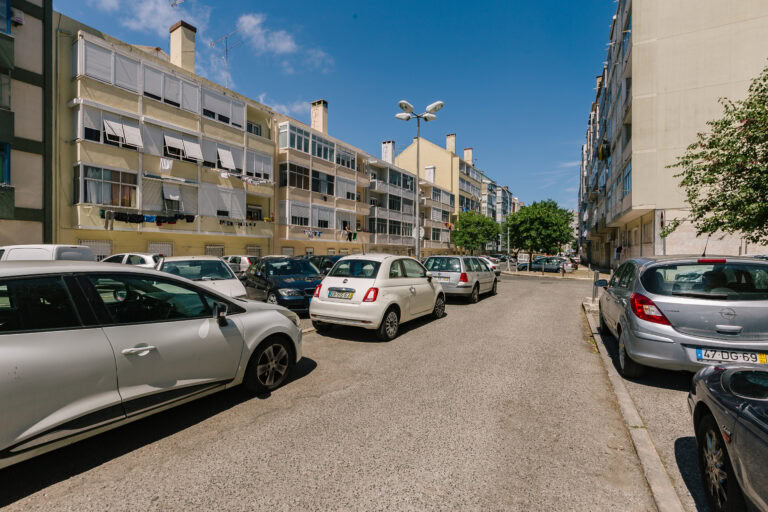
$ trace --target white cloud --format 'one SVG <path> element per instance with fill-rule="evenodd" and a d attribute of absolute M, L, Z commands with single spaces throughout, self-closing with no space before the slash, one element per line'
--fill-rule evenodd
<path fill-rule="evenodd" d="M 267 17 L 264 14 L 256 13 L 242 14 L 238 19 L 237 24 L 237 28 L 239 32 L 250 44 L 253 49 L 258 53 L 272 53 L 280 55 L 295 53 L 299 47 L 291 34 L 283 30 L 272 31 L 265 27 L 264 23 Z"/>
<path fill-rule="evenodd" d="M 117 10 L 120 6 L 119 4 L 119 0 L 87 0 L 86 3 L 88 6 L 95 7 L 96 9 L 109 12 Z"/>
<path fill-rule="evenodd" d="M 581 163 L 580 161 L 569 161 L 567 162 L 563 162 L 559 163 L 558 167 L 563 168 L 568 168 L 579 167 Z"/>
<path fill-rule="evenodd" d="M 261 103 L 270 107 L 276 111 L 285 115 L 291 115 L 296 116 L 310 112 L 310 102 L 299 100 L 289 103 L 280 103 L 272 101 L 268 96 L 267 93 L 262 93 L 255 98 Z"/>
<path fill-rule="evenodd" d="M 124 2 L 123 16 L 120 20 L 121 24 L 130 29 L 142 32 L 151 32 L 161 37 L 168 37 L 169 28 L 179 20 L 183 20 L 198 28 L 198 36 L 206 29 L 210 19 L 211 7 L 199 4 L 196 0 L 188 0 L 176 7 L 171 7 L 169 0 L 132 0 Z M 104 2 L 115 2 L 118 0 L 100 0 Z"/>
<path fill-rule="evenodd" d="M 233 90 L 236 86 L 231 73 L 227 73 L 225 62 L 222 57 L 217 54 L 208 51 L 204 53 L 198 52 L 198 57 L 196 60 L 195 73 L 199 75 L 223 86 L 227 86 Z M 229 79 L 227 82 L 227 76 Z"/>
<path fill-rule="evenodd" d="M 306 57 L 305 62 L 308 68 L 314 70 L 318 70 L 326 74 L 333 67 L 334 59 L 324 51 L 318 48 L 311 48 L 306 50 Z"/>

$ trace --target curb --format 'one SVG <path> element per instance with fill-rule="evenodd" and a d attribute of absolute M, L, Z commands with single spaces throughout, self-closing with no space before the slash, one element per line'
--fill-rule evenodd
<path fill-rule="evenodd" d="M 314 327 L 310 327 L 308 328 L 302 329 L 302 334 L 305 334 L 313 332 L 316 330 Z"/>
<path fill-rule="evenodd" d="M 647 430 L 624 384 L 623 379 L 618 373 L 605 349 L 599 349 L 603 341 L 593 319 L 589 312 L 592 305 L 582 304 L 586 316 L 599 353 L 610 380 L 624 420 L 628 430 L 656 505 L 660 512 L 680 512 L 684 511 L 681 501 L 662 462 Z"/>
<path fill-rule="evenodd" d="M 594 279 L 590 277 L 561 277 L 558 273 L 551 275 L 543 275 L 538 271 L 530 272 L 525 272 L 517 273 L 509 271 L 501 271 L 502 275 L 515 276 L 535 277 L 566 280 L 582 280 L 591 281 Z"/>

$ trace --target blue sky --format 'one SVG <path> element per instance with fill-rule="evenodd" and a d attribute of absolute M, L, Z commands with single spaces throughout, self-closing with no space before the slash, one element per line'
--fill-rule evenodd
<path fill-rule="evenodd" d="M 415 124 L 395 120 L 398 99 L 407 99 L 419 109 L 440 98 L 446 105 L 435 121 L 422 126 L 422 135 L 443 146 L 446 133 L 457 133 L 457 148 L 474 147 L 475 164 L 527 203 L 551 197 L 570 209 L 576 206 L 579 158 L 597 75 L 604 59 L 609 25 L 617 4 L 610 0 L 591 0 L 467 2 L 437 1 L 278 2 L 187 0 L 172 8 L 172 0 L 53 0 L 54 9 L 127 42 L 168 48 L 168 28 L 180 18 L 198 26 L 197 63 L 199 73 L 224 85 L 225 73 L 219 45 L 208 44 L 237 29 L 231 41 L 243 43 L 231 51 L 230 80 L 235 90 L 309 123 L 309 101 L 322 98 L 329 102 L 329 134 L 378 156 L 382 140 L 395 139 L 399 152 L 415 135 Z"/>

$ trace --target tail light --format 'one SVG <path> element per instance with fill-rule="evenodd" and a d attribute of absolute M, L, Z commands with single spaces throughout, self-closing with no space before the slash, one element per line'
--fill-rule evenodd
<path fill-rule="evenodd" d="M 667 318 L 659 309 L 651 299 L 641 294 L 633 293 L 630 299 L 631 308 L 637 317 L 643 320 L 664 325 L 671 325 Z"/>
<path fill-rule="evenodd" d="M 318 284 L 315 289 L 314 292 L 313 297 L 319 297 L 322 285 L 320 284 Z"/>
<path fill-rule="evenodd" d="M 363 302 L 375 302 L 377 298 L 378 294 L 378 288 L 374 287 L 370 288 L 369 288 L 364 297 Z"/>
<path fill-rule="evenodd" d="M 467 274 L 462 272 L 460 275 L 459 280 L 459 282 L 462 282 L 467 283 L 468 281 L 468 276 Z"/>

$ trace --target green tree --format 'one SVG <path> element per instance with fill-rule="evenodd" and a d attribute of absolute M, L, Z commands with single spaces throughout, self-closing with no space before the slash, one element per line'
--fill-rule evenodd
<path fill-rule="evenodd" d="M 495 240 L 499 233 L 499 225 L 492 219 L 486 216 L 476 212 L 471 211 L 460 213 L 453 233 L 453 241 L 456 245 L 468 250 L 473 251 L 484 247 L 490 241 Z"/>
<path fill-rule="evenodd" d="M 693 223 L 698 235 L 720 232 L 737 233 L 753 243 L 768 244 L 768 67 L 751 83 L 746 99 L 734 102 L 725 98 L 719 99 L 725 112 L 720 119 L 707 122 L 710 131 L 697 134 L 697 139 L 674 164 L 668 167 L 683 169 L 676 177 L 680 178 L 690 209 L 689 220 Z M 666 237 L 678 227 L 683 220 L 675 218 L 662 229 L 662 236 Z"/>
<path fill-rule="evenodd" d="M 508 234 L 510 247 L 517 249 L 515 254 L 522 250 L 532 256 L 534 252 L 553 253 L 559 252 L 561 247 L 573 242 L 573 231 L 571 225 L 573 218 L 572 212 L 559 206 L 554 200 L 543 200 L 523 207 L 517 212 L 507 217 L 501 229 L 502 241 L 505 245 Z"/>

